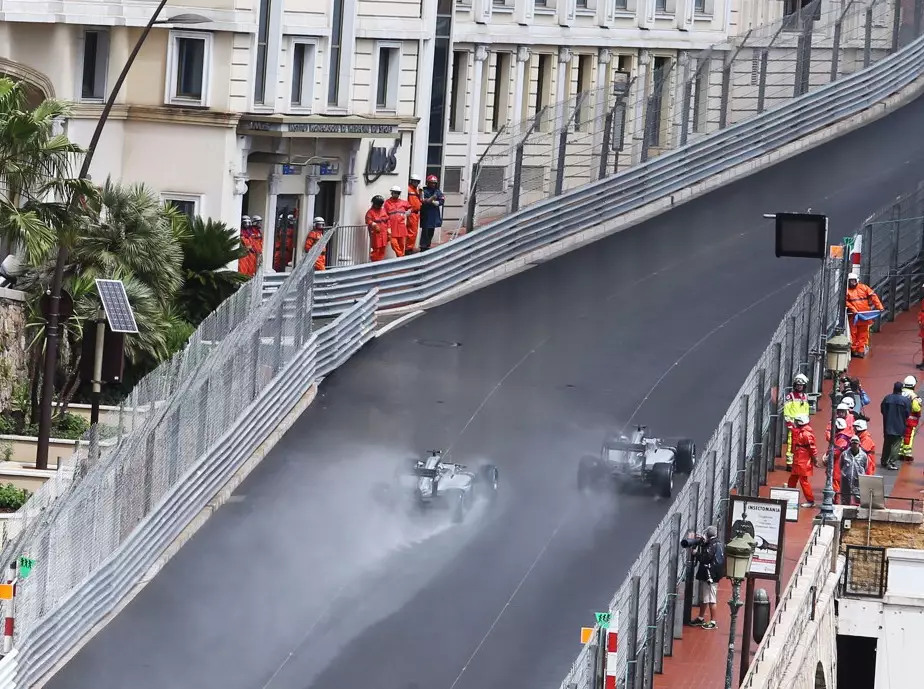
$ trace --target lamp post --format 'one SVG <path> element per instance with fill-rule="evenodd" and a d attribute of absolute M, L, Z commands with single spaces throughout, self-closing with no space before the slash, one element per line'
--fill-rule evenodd
<path fill-rule="evenodd" d="M 36 469 L 47 469 L 54 388 L 54 380 L 58 351 L 60 303 L 64 272 L 69 252 L 59 229 L 58 238 L 59 247 L 49 297 L 46 331 L 46 348 L 44 360 L 42 388 L 36 459 Z M 168 1 L 161 0 L 131 52 L 105 104 L 86 151 L 78 179 L 82 180 L 89 178 L 89 169 L 104 127 L 126 78 L 141 48 L 153 27 L 158 24 L 188 25 L 204 23 L 212 20 L 200 15 L 184 13 L 161 21 L 157 19 Z M 68 203 L 72 208 L 77 199 L 72 196 Z"/>
<path fill-rule="evenodd" d="M 742 582 L 747 576 L 751 563 L 753 552 L 757 541 L 748 533 L 739 528 L 735 536 L 725 547 L 727 577 L 730 579 L 733 588 L 732 597 L 729 601 L 731 616 L 726 670 L 725 689 L 731 689 L 732 683 L 734 660 L 736 625 L 738 611 L 743 604 L 740 598 L 740 587 Z"/>
<path fill-rule="evenodd" d="M 832 440 L 828 445 L 825 462 L 826 466 L 826 478 L 820 515 L 821 521 L 825 522 L 834 518 L 833 501 L 834 497 L 833 482 L 834 463 L 835 455 L 833 437 L 835 432 L 836 410 L 837 403 L 836 399 L 838 382 L 842 373 L 847 370 L 850 359 L 850 344 L 849 339 L 843 329 L 838 329 L 832 337 L 826 342 L 826 366 L 832 375 L 832 384 L 830 396 L 831 415 L 830 424 L 832 435 Z"/>

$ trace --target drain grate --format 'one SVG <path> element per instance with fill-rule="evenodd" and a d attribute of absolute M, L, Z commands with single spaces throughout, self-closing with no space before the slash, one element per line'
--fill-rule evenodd
<path fill-rule="evenodd" d="M 451 348 L 460 347 L 462 343 L 436 339 L 418 339 L 414 341 L 419 345 L 436 348 Z"/>

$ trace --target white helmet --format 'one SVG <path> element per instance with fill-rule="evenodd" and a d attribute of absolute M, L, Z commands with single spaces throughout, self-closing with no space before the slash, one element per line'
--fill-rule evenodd
<path fill-rule="evenodd" d="M 402 192 L 402 188 L 400 186 L 396 185 L 391 187 L 390 192 L 392 193 L 396 193 L 396 192 L 400 194 Z"/>
<path fill-rule="evenodd" d="M 799 373 L 794 376 L 793 383 L 798 384 L 806 385 L 808 382 L 808 378 L 805 374 Z"/>
<path fill-rule="evenodd" d="M 258 215 L 255 215 L 251 217 L 252 221 L 256 223 L 258 222 L 262 222 L 263 220 L 263 218 L 262 217 Z"/>
<path fill-rule="evenodd" d="M 422 182 L 422 178 L 419 174 L 413 173 L 408 177 L 411 181 Z"/>
<path fill-rule="evenodd" d="M 318 216 L 314 218 L 313 223 L 316 224 L 320 224 L 324 225 L 325 224 L 325 220 L 322 216 Z"/>
<path fill-rule="evenodd" d="M 794 420 L 797 425 L 802 426 L 807 425 L 810 421 L 809 416 L 805 415 L 796 416 Z"/>
<path fill-rule="evenodd" d="M 908 388 L 914 388 L 917 383 L 916 379 L 913 375 L 909 375 L 904 379 L 903 383 L 903 387 Z"/>
<path fill-rule="evenodd" d="M 857 419 L 854 424 L 854 428 L 858 431 L 863 431 L 867 430 L 868 426 L 867 422 L 861 419 Z"/>
<path fill-rule="evenodd" d="M 838 418 L 835 422 L 835 428 L 838 430 L 845 430 L 847 426 L 847 421 L 842 418 Z"/>
<path fill-rule="evenodd" d="M 847 405 L 848 409 L 851 410 L 855 407 L 855 399 L 851 396 L 847 396 L 843 398 L 843 404 Z"/>
<path fill-rule="evenodd" d="M 842 401 L 836 407 L 837 411 L 850 411 L 851 407 L 844 401 Z"/>
<path fill-rule="evenodd" d="M 847 277 L 848 277 L 848 281 L 853 280 L 855 281 L 859 281 L 859 277 L 858 274 L 854 273 L 850 273 Z"/>

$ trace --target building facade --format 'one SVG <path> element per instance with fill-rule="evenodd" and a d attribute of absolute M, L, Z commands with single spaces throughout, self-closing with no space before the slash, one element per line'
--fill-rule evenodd
<path fill-rule="evenodd" d="M 476 163 L 502 131 L 509 133 L 548 110 L 551 122 L 572 116 L 554 108 L 581 93 L 609 91 L 614 83 L 630 81 L 637 100 L 650 97 L 652 85 L 661 74 L 658 134 L 668 135 L 677 110 L 672 92 L 684 75 L 676 66 L 691 52 L 702 50 L 783 14 L 783 7 L 769 0 L 188 0 L 169 3 L 143 46 L 121 90 L 91 167 L 92 178 L 146 183 L 184 211 L 237 226 L 243 213 L 264 217 L 264 265 L 271 270 L 275 218 L 297 216 L 299 249 L 312 217 L 322 216 L 329 225 L 360 225 L 371 198 L 397 184 L 404 189 L 409 173 L 437 174 L 447 195 L 446 225 L 460 221 Z M 74 101 L 74 115 L 64 126 L 70 138 L 86 146 L 109 93 L 154 8 L 136 2 L 105 0 L 24 0 L 5 4 L 0 36 L 0 69 L 35 84 L 45 95 Z M 566 150 L 568 159 L 593 156 L 600 142 L 593 138 L 582 151 Z M 557 155 L 554 147 L 533 152 L 539 158 Z M 192 12 L 199 18 L 192 26 L 180 21 Z"/>

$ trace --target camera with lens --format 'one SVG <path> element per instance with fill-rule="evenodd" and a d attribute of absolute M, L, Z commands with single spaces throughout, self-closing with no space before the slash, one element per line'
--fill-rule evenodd
<path fill-rule="evenodd" d="M 688 535 L 679 542 L 683 548 L 687 549 L 691 548 L 695 549 L 706 545 L 707 541 L 704 536 L 694 533 Z"/>

